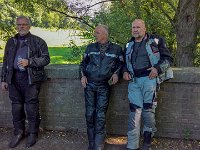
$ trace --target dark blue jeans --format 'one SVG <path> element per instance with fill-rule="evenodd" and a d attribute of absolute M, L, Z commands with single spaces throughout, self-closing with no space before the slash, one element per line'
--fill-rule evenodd
<path fill-rule="evenodd" d="M 40 83 L 34 84 L 28 84 L 28 74 L 25 70 L 25 72 L 15 71 L 12 81 L 12 84 L 9 84 L 9 97 L 12 103 L 12 109 L 13 123 L 15 130 L 15 134 L 18 134 L 19 130 L 21 130 L 25 131 L 25 121 L 27 118 L 28 122 L 28 132 L 31 133 L 38 133 L 40 120 L 39 111 L 39 102 L 38 97 L 40 90 Z"/>

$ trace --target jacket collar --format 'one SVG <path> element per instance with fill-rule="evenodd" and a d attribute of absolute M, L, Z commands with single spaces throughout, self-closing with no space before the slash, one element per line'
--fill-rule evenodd
<path fill-rule="evenodd" d="M 150 33 L 146 33 L 145 36 L 147 36 L 147 41 L 151 36 L 151 34 Z M 130 37 L 132 38 L 127 42 L 135 41 L 135 38 L 134 37 Z"/>
<path fill-rule="evenodd" d="M 19 39 L 25 40 L 26 39 L 30 37 L 31 33 L 29 31 L 26 35 L 22 36 L 18 35 L 20 34 L 18 32 L 14 37 L 14 38 Z"/>
<path fill-rule="evenodd" d="M 97 42 L 95 42 L 95 45 L 98 50 L 100 48 L 100 44 Z M 108 44 L 108 48 L 109 50 L 112 45 L 112 42 L 108 41 L 109 45 Z"/>

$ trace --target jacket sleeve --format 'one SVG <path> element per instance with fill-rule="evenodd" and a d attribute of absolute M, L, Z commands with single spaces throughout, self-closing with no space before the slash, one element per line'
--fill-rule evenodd
<path fill-rule="evenodd" d="M 41 67 L 43 67 L 49 64 L 50 62 L 50 58 L 47 45 L 45 41 L 41 39 L 39 39 L 36 44 L 37 44 L 37 48 L 40 50 L 38 50 L 39 54 L 39 57 L 35 57 L 29 58 L 29 65 L 27 66 L 32 67 L 38 67 L 36 68 Z"/>
<path fill-rule="evenodd" d="M 172 66 L 173 63 L 173 59 L 168 48 L 166 47 L 166 43 L 164 39 L 165 38 L 159 38 L 158 47 L 160 54 L 160 59 L 157 64 L 154 65 L 154 67 L 158 70 L 158 74 L 160 74 L 164 72 L 171 66 Z"/>
<path fill-rule="evenodd" d="M 113 72 L 119 76 L 123 67 L 124 63 L 124 59 L 123 52 L 121 46 L 119 46 L 118 55 L 118 57 L 116 61 L 117 61 L 116 64 L 115 71 Z"/>
<path fill-rule="evenodd" d="M 127 63 L 126 58 L 126 51 L 127 49 L 125 45 L 123 53 L 124 62 L 122 68 L 122 74 L 125 72 L 129 72 L 127 66 L 126 61 Z"/>
<path fill-rule="evenodd" d="M 84 76 L 86 76 L 86 68 L 89 61 L 88 50 L 89 52 L 89 48 L 88 45 L 85 52 L 84 52 L 82 60 L 79 66 L 79 74 L 80 78 Z"/>
<path fill-rule="evenodd" d="M 7 58 L 8 60 L 8 55 L 9 47 L 11 39 L 10 38 L 6 44 L 4 52 L 3 62 L 2 71 L 1 78 L 1 82 L 6 82 L 6 77 L 8 69 L 7 65 L 8 66 L 7 62 L 8 64 Z"/>

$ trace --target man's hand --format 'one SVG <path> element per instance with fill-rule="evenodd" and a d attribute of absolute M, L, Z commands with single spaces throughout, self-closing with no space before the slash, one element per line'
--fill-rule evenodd
<path fill-rule="evenodd" d="M 81 80 L 82 85 L 85 89 L 88 82 L 86 76 L 83 76 L 81 79 Z"/>
<path fill-rule="evenodd" d="M 8 89 L 8 83 L 4 82 L 1 82 L 1 88 L 3 91 L 7 91 Z"/>
<path fill-rule="evenodd" d="M 112 81 L 111 84 L 113 85 L 117 83 L 118 81 L 118 75 L 114 73 L 110 79 Z"/>
<path fill-rule="evenodd" d="M 24 67 L 28 66 L 28 59 L 22 59 L 20 60 L 16 63 L 20 66 Z"/>
<path fill-rule="evenodd" d="M 124 72 L 123 75 L 124 80 L 128 80 L 127 81 L 131 80 L 131 76 L 128 72 Z"/>
<path fill-rule="evenodd" d="M 158 76 L 158 72 L 156 68 L 154 67 L 152 67 L 146 70 L 151 70 L 150 75 L 149 73 L 149 78 L 152 79 L 156 78 Z"/>

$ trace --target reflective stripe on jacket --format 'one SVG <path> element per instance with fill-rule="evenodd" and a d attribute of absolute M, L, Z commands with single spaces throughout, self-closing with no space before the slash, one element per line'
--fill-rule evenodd
<path fill-rule="evenodd" d="M 97 82 L 101 82 L 103 81 L 107 82 L 115 72 L 118 76 L 120 73 L 120 71 L 123 65 L 124 61 L 123 57 L 122 48 L 118 45 L 110 42 L 110 43 L 107 50 L 106 49 L 105 54 L 103 58 L 101 57 L 99 44 L 97 43 L 92 43 L 88 45 L 83 57 L 83 59 L 80 65 L 80 73 L 81 77 L 84 76 L 86 76 L 89 81 Z"/>
<path fill-rule="evenodd" d="M 146 44 L 146 50 L 148 54 L 151 65 L 157 69 L 159 74 L 157 82 L 160 83 L 168 79 L 173 78 L 173 73 L 171 68 L 169 67 L 172 65 L 173 61 L 173 59 L 167 47 L 166 48 L 165 40 L 162 38 L 156 35 L 154 35 L 146 34 L 147 41 Z M 131 73 L 132 77 L 134 77 L 133 66 L 132 61 L 132 57 L 134 42 L 134 38 L 132 38 L 126 45 L 125 54 L 126 64 L 127 71 Z M 126 69 L 123 71 L 124 73 L 126 70 Z"/>

